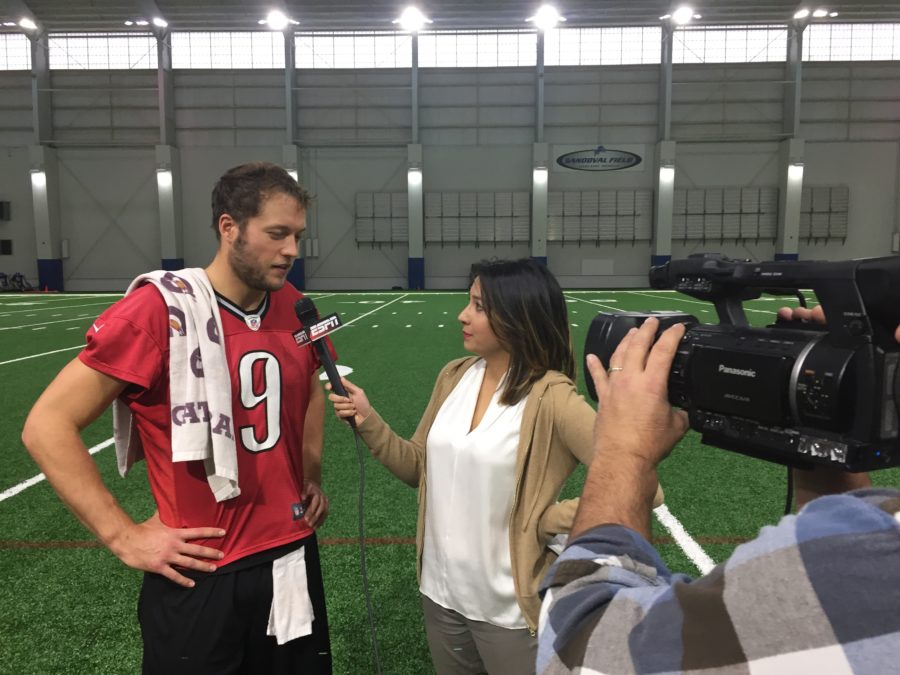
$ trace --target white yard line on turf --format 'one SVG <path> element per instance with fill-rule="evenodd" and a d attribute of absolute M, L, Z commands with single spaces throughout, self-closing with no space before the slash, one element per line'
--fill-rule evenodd
<path fill-rule="evenodd" d="M 670 294 L 681 293 L 672 289 L 644 289 L 643 292 L 651 294 Z M 578 291 L 566 291 L 573 293 L 589 293 L 599 292 L 596 290 L 582 290 Z M 797 289 L 802 292 L 812 294 L 814 293 L 814 289 Z M 634 289 L 620 289 L 620 292 L 628 292 Z M 618 291 L 610 291 L 614 293 Z"/>
<path fill-rule="evenodd" d="M 400 296 L 374 309 L 351 320 L 341 326 L 347 326 L 378 311 L 387 307 L 392 304 L 401 300 L 409 295 L 408 293 Z"/>
<path fill-rule="evenodd" d="M 52 321 L 21 325 L 17 326 L 0 327 L 0 331 L 19 329 L 32 328 L 36 326 L 42 326 L 75 321 L 90 320 L 90 315 L 87 315 L 69 319 Z"/>
<path fill-rule="evenodd" d="M 12 497 L 30 487 L 46 479 L 45 474 L 41 473 L 0 493 L 0 502 Z M 90 448 L 88 452 L 92 455 L 109 446 L 114 443 L 114 438 L 110 438 Z"/>
<path fill-rule="evenodd" d="M 659 521 L 672 536 L 682 550 L 703 575 L 707 574 L 715 567 L 715 563 L 695 540 L 690 536 L 677 518 L 671 513 L 666 505 L 662 504 L 653 511 Z"/>
<path fill-rule="evenodd" d="M 569 298 L 578 302 L 582 302 L 607 309 L 616 312 L 620 312 L 622 311 L 621 307 L 616 307 L 604 304 L 594 301 L 584 299 L 580 298 Z"/>
<path fill-rule="evenodd" d="M 713 303 L 690 299 L 683 297 L 672 297 L 671 300 L 685 303 L 702 305 L 708 308 L 713 307 Z M 750 312 L 761 313 L 769 315 L 773 315 L 772 310 L 762 310 L 744 307 L 744 312 Z M 624 291 L 627 293 L 634 295 L 640 295 L 650 297 L 658 297 L 647 292 L 639 291 Z"/>
<path fill-rule="evenodd" d="M 422 297 L 444 295 L 455 295 L 468 294 L 466 288 L 453 291 L 381 291 L 376 290 L 360 291 L 341 291 L 330 294 L 345 297 L 370 296 L 390 296 L 397 295 L 418 297 Z M 303 293 L 312 297 L 315 292 Z M 593 293 L 598 291 L 589 291 Z"/>
<path fill-rule="evenodd" d="M 57 311 L 61 309 L 67 309 L 79 307 L 102 305 L 112 304 L 112 300 L 110 303 L 100 302 L 89 303 L 74 305 L 65 305 L 57 304 L 40 307 L 32 307 L 28 309 L 16 310 L 2 310 L 7 315 L 18 313 L 31 312 L 46 310 L 53 310 Z"/>
<path fill-rule="evenodd" d="M 122 293 L 74 293 L 52 294 L 38 294 L 4 295 L 0 297 L 0 307 L 7 304 L 14 304 L 18 302 L 33 302 L 39 300 L 43 302 L 62 301 L 74 298 L 84 298 L 99 297 L 110 298 L 114 300 L 123 297 Z"/>
<path fill-rule="evenodd" d="M 0 366 L 45 356 L 67 351 L 78 349 L 82 349 L 85 345 L 81 344 L 80 345 L 59 349 L 38 354 L 31 355 L 0 362 Z"/>
<path fill-rule="evenodd" d="M 786 305 L 790 304 L 791 300 L 797 300 L 792 296 L 773 296 L 744 301 L 745 302 L 754 302 L 758 301 L 775 302 L 781 301 Z M 643 295 L 649 297 L 655 297 L 659 294 L 664 293 L 674 293 L 674 291 L 624 291 L 623 292 L 635 295 Z M 712 306 L 711 302 L 700 301 L 691 299 L 680 295 L 671 299 L 682 302 L 694 304 L 699 304 L 707 306 Z M 750 308 L 745 306 L 745 311 L 768 314 L 772 314 L 772 310 L 763 310 Z M 815 300 L 807 299 L 808 307 L 812 308 L 818 304 Z M 807 291 L 809 294 L 813 291 Z"/>

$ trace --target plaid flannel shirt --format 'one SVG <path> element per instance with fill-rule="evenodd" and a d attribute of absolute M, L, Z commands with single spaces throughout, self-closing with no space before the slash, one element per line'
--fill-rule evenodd
<path fill-rule="evenodd" d="M 670 572 L 649 542 L 632 530 L 618 525 L 601 525 L 573 539 L 543 580 L 537 673 L 794 673 L 900 673 L 900 491 L 872 488 L 813 500 L 799 514 L 784 517 L 778 525 L 763 528 L 757 538 L 736 548 L 731 557 L 699 580 Z"/>

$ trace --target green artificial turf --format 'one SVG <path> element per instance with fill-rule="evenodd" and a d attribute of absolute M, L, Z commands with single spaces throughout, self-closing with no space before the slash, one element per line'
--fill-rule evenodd
<path fill-rule="evenodd" d="M 141 646 L 136 619 L 136 600 L 141 574 L 129 569 L 93 542 L 88 532 L 64 508 L 46 482 L 39 482 L 0 503 L 0 673 L 133 673 L 139 670 Z M 415 429 L 441 366 L 463 353 L 457 314 L 466 302 L 466 293 L 372 293 L 312 294 L 322 315 L 337 311 L 346 325 L 332 337 L 342 363 L 355 369 L 349 379 L 365 389 L 372 403 L 399 434 L 409 437 Z M 29 407 L 58 370 L 75 355 L 93 318 L 118 296 L 0 295 L 0 493 L 39 473 L 18 438 Z M 776 522 L 783 510 L 786 479 L 785 468 L 699 444 L 698 435 L 690 433 L 658 470 L 669 510 L 716 563 L 724 560 L 738 543 L 754 537 L 762 526 Z M 414 565 L 416 492 L 394 478 L 363 450 L 366 482 L 364 510 L 369 578 L 384 673 L 413 675 L 432 672 L 422 625 Z M 329 411 L 326 415 L 326 443 L 322 479 L 331 503 L 331 516 L 319 532 L 336 674 L 367 674 L 375 671 L 356 538 L 358 534 L 359 463 L 353 433 Z M 598 311 L 666 309 L 693 312 L 704 322 L 716 321 L 711 306 L 667 293 L 640 291 L 567 292 L 574 344 L 579 358 L 590 321 Z M 140 520 L 153 510 L 143 466 L 137 466 L 124 481 L 118 475 L 111 446 L 94 455 L 103 477 L 127 511 Z M 671 570 L 696 576 L 697 568 L 657 521 L 653 523 L 661 554 Z M 746 303 L 749 318 L 758 326 L 770 322 L 780 302 L 770 299 Z M 84 433 L 90 447 L 111 438 L 111 418 L 108 412 Z M 900 486 L 900 470 L 891 469 L 872 476 L 878 485 Z M 563 497 L 579 495 L 585 472 L 580 467 L 565 486 Z M 584 392 L 583 374 L 579 372 L 579 385 Z"/>

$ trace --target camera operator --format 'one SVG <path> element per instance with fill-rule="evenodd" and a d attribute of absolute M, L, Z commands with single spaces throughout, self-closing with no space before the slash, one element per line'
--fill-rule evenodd
<path fill-rule="evenodd" d="M 900 640 L 900 491 L 871 488 L 836 494 L 870 485 L 868 476 L 823 469 L 796 471 L 798 515 L 786 516 L 777 526 L 764 528 L 758 537 L 738 547 L 729 559 L 698 580 L 670 572 L 649 542 L 651 502 L 656 484 L 656 467 L 688 429 L 687 413 L 671 408 L 667 398 L 667 380 L 674 354 L 685 329 L 680 324 L 670 328 L 652 345 L 659 322 L 649 318 L 640 329 L 633 329 L 612 355 L 607 372 L 594 355 L 587 358 L 600 403 L 594 431 L 595 452 L 567 548 L 544 579 L 537 673 L 567 673 L 583 667 L 583 672 L 626 673 L 729 671 L 879 673 L 894 671 Z M 821 310 L 782 310 L 784 318 L 823 321 Z"/>

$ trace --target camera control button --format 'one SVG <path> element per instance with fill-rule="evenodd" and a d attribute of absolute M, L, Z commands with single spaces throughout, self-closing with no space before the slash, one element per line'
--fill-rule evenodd
<path fill-rule="evenodd" d="M 861 335 L 865 333 L 865 326 L 863 321 L 859 319 L 853 319 L 847 323 L 847 329 L 850 334 L 854 336 Z"/>

